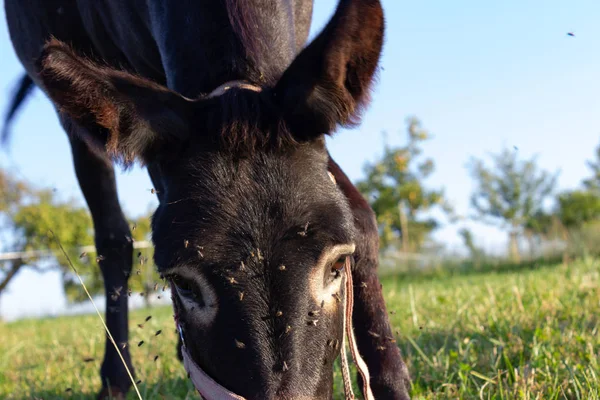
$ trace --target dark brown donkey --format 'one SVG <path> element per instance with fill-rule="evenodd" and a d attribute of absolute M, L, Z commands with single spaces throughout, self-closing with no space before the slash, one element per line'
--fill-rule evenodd
<path fill-rule="evenodd" d="M 354 285 L 353 323 L 358 349 L 370 372 L 370 386 L 376 399 L 407 399 L 410 385 L 407 371 L 393 337 L 376 271 L 378 260 L 378 231 L 372 210 L 327 152 L 324 136 L 340 125 L 348 126 L 359 122 L 359 112 L 368 102 L 370 86 L 378 65 L 384 34 L 383 12 L 379 0 L 341 0 L 331 20 L 317 38 L 305 47 L 313 8 L 311 0 L 103 0 L 5 0 L 6 12 L 12 42 L 29 78 L 49 96 L 70 139 L 76 174 L 94 221 L 96 244 L 107 293 L 120 286 L 125 294 L 132 265 L 131 233 L 117 199 L 113 162 L 127 166 L 137 161 L 147 166 L 160 202 L 152 220 L 155 261 L 161 274 L 173 284 L 173 306 L 184 333 L 185 350 L 195 364 L 222 387 L 247 399 L 326 399 L 332 396 L 333 366 L 343 336 L 344 268 L 351 268 Z M 126 393 L 132 384 L 116 351 L 107 341 L 101 372 L 104 393 Z M 128 342 L 127 295 L 107 298 L 107 324 L 117 343 Z M 131 368 L 129 347 L 124 347 L 124 358 Z"/>

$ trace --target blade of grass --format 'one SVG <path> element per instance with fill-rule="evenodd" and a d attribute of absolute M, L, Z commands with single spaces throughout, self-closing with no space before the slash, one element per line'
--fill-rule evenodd
<path fill-rule="evenodd" d="M 60 241 L 51 229 L 50 232 L 58 245 L 61 251 L 66 258 L 71 268 L 74 272 L 78 278 L 85 292 L 92 304 L 98 316 L 102 323 L 106 332 L 117 352 L 127 372 L 138 397 L 141 400 L 143 400 L 132 374 L 125 361 L 119 349 L 102 316 L 87 288 L 78 272 L 67 253 L 64 249 Z"/>
<path fill-rule="evenodd" d="M 406 336 L 409 341 L 419 354 L 424 360 L 431 368 L 434 368 L 434 364 L 418 345 L 410 336 Z"/>
<path fill-rule="evenodd" d="M 487 382 L 494 384 L 496 384 L 496 381 L 492 378 L 490 378 L 476 371 L 472 370 L 469 373 L 476 377 L 482 379 Z"/>

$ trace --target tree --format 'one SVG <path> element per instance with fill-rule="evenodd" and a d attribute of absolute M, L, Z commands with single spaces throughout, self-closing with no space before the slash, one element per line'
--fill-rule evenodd
<path fill-rule="evenodd" d="M 0 294 L 4 291 L 10 282 L 22 268 L 30 268 L 42 273 L 57 268 L 62 268 L 65 279 L 72 275 L 64 256 L 57 252 L 58 248 L 57 239 L 62 244 L 78 269 L 85 270 L 84 265 L 78 256 L 77 251 L 78 247 L 90 244 L 92 239 L 92 224 L 90 216 L 85 209 L 76 206 L 73 201 L 59 201 L 56 195 L 52 190 L 35 188 L 30 184 L 13 176 L 4 170 L 0 169 L 0 215 L 2 238 L 2 251 L 25 252 L 39 250 L 50 250 L 56 253 L 54 260 L 48 260 L 40 257 L 20 258 L 0 262 Z M 97 292 L 96 287 L 89 285 L 92 291 Z M 51 229 L 55 237 L 48 233 Z"/>
<path fill-rule="evenodd" d="M 509 250 L 511 258 L 516 262 L 520 262 L 520 254 L 518 244 L 518 238 L 526 224 L 532 221 L 534 215 L 542 210 L 543 202 L 553 193 L 558 173 L 553 175 L 539 169 L 534 159 L 524 161 L 518 160 L 516 152 L 505 148 L 500 154 L 492 154 L 493 168 L 488 168 L 482 160 L 472 159 L 468 166 L 477 186 L 471 196 L 471 204 L 477 213 L 477 218 L 485 222 L 508 230 L 509 236 Z"/>
<path fill-rule="evenodd" d="M 586 191 L 576 190 L 561 193 L 558 197 L 557 215 L 562 223 L 567 228 L 580 228 L 586 223 L 600 219 L 600 193 L 595 191 Z"/>
<path fill-rule="evenodd" d="M 13 205 L 20 202 L 28 194 L 30 190 L 25 183 L 12 178 L 0 169 L 0 232 L 2 240 L 0 241 L 4 246 L 0 245 L 0 249 L 6 246 L 10 239 L 9 233 L 6 228 L 10 223 L 11 217 L 15 210 Z M 12 260 L 7 262 L 0 262 L 0 271 L 2 275 L 0 282 L 0 295 L 6 288 L 9 283 L 23 266 L 24 262 L 21 260 Z"/>
<path fill-rule="evenodd" d="M 41 273 L 51 270 L 61 270 L 64 288 L 68 301 L 77 302 L 88 300 L 85 293 L 63 254 L 59 250 L 58 241 L 62 245 L 92 295 L 101 294 L 104 290 L 103 280 L 94 254 L 81 254 L 79 250 L 82 246 L 90 246 L 93 242 L 93 227 L 91 218 L 87 209 L 78 205 L 73 200 L 61 201 L 53 190 L 35 188 L 27 182 L 17 179 L 6 170 L 0 169 L 0 252 L 24 252 L 42 250 L 50 251 L 53 255 L 50 259 L 36 256 L 27 258 L 21 257 L 0 261 L 0 295 L 23 268 L 33 269 Z M 144 293 L 144 298 L 148 304 L 149 294 L 158 278 L 151 262 L 153 249 L 136 252 L 131 289 Z M 150 231 L 149 217 L 144 216 L 134 220 L 133 241 L 148 240 Z"/>
<path fill-rule="evenodd" d="M 133 266 L 132 273 L 128 282 L 128 286 L 131 291 L 137 295 L 138 293 L 143 297 L 146 308 L 150 306 L 150 295 L 157 290 L 153 289 L 160 279 L 158 273 L 154 267 L 153 261 L 153 247 L 141 249 L 135 249 L 133 255 Z M 88 289 L 92 295 L 100 294 L 104 292 L 104 283 L 101 271 L 97 264 L 96 259 L 97 254 L 93 253 L 89 254 L 79 254 L 76 257 L 81 267 L 78 271 Z M 87 296 L 76 276 L 68 270 L 63 276 L 64 289 L 68 300 L 75 303 L 87 301 Z M 151 231 L 149 215 L 143 215 L 137 218 L 131 219 L 131 234 L 133 242 L 140 242 L 149 240 Z M 87 244 L 93 243 L 93 237 L 91 237 Z M 73 255 L 70 260 L 74 260 Z M 67 264 L 62 267 L 68 267 Z"/>
<path fill-rule="evenodd" d="M 532 258 L 536 257 L 537 252 L 541 249 L 544 242 L 551 241 L 557 239 L 564 239 L 565 233 L 564 228 L 554 210 L 549 212 L 542 210 L 538 210 L 526 220 L 523 226 L 523 233 L 529 244 L 530 257 Z"/>
<path fill-rule="evenodd" d="M 48 230 L 52 229 L 59 240 L 69 249 L 84 244 L 88 244 L 91 232 L 91 221 L 87 213 L 83 210 L 75 207 L 69 202 L 58 202 L 54 193 L 50 190 L 41 190 L 36 188 L 24 181 L 18 179 L 0 168 L 0 230 L 2 237 L 0 251 L 6 251 L 25 252 L 30 250 L 51 249 L 57 249 L 56 242 L 49 240 Z M 56 268 L 56 264 L 37 258 L 26 259 L 20 258 L 0 261 L 0 295 L 5 290 L 12 279 L 24 268 L 30 268 L 42 273 Z M 58 256 L 57 261 L 62 264 L 67 264 L 62 256 Z M 75 256 L 70 249 L 71 257 Z"/>
<path fill-rule="evenodd" d="M 418 119 L 410 117 L 407 121 L 408 127 L 407 131 L 408 141 L 407 146 L 392 148 L 385 146 L 382 158 L 374 163 L 366 165 L 364 170 L 366 177 L 357 183 L 357 188 L 369 201 L 377 216 L 382 246 L 386 247 L 395 240 L 401 239 L 403 251 L 419 249 L 432 231 L 438 226 L 438 222 L 432 218 L 423 218 L 424 213 L 438 206 L 449 212 L 450 208 L 445 202 L 442 190 L 427 189 L 422 182 L 434 172 L 434 161 L 429 158 L 422 158 L 422 151 L 421 144 L 429 138 L 429 134 L 423 129 Z"/>
<path fill-rule="evenodd" d="M 550 233 L 557 218 L 556 214 L 553 212 L 546 212 L 542 210 L 538 210 L 530 216 L 527 220 L 524 225 L 525 230 L 529 232 L 533 235 L 544 236 Z"/>
<path fill-rule="evenodd" d="M 549 212 L 539 210 L 528 219 L 524 227 L 532 233 L 538 235 L 550 235 L 555 228 L 556 223 L 559 223 L 562 227 L 570 230 L 577 229 L 581 229 L 585 224 L 598 221 L 600 220 L 600 193 L 582 190 L 573 190 L 571 191 L 565 191 L 557 195 L 556 200 L 556 204 L 553 209 Z"/>
<path fill-rule="evenodd" d="M 589 178 L 583 181 L 584 186 L 589 190 L 600 192 L 600 144 L 596 149 L 595 154 L 596 157 L 595 161 L 586 161 L 586 163 L 592 171 L 592 176 Z"/>
<path fill-rule="evenodd" d="M 475 244 L 474 236 L 471 230 L 467 228 L 461 228 L 458 233 L 463 240 L 465 246 L 469 251 L 471 259 L 478 268 L 484 255 L 484 251 Z"/>

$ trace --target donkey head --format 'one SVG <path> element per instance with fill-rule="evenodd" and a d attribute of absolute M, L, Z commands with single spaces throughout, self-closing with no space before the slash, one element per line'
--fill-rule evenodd
<path fill-rule="evenodd" d="M 185 335 L 186 348 L 194 362 L 222 386 L 247 398 L 331 398 L 334 362 L 342 342 L 343 302 L 343 271 L 350 266 L 355 245 L 353 217 L 347 201 L 327 171 L 328 157 L 324 137 L 338 125 L 356 124 L 360 110 L 367 103 L 369 90 L 379 59 L 383 38 L 383 14 L 379 1 L 342 0 L 330 22 L 316 39 L 300 53 L 274 85 L 261 88 L 241 85 L 190 100 L 160 85 L 125 72 L 98 65 L 76 54 L 65 44 L 53 39 L 46 46 L 38 65 L 44 88 L 63 114 L 80 127 L 89 146 L 98 146 L 123 165 L 137 161 L 157 167 L 164 190 L 152 221 L 155 260 L 160 272 L 172 282 L 174 310 Z"/>

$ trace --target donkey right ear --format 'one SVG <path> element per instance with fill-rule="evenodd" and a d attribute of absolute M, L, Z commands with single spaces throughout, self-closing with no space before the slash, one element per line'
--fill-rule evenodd
<path fill-rule="evenodd" d="M 284 119 L 296 137 L 308 139 L 332 132 L 337 124 L 348 125 L 358 124 L 361 108 L 369 102 L 369 91 L 379 60 L 383 42 L 384 28 L 383 11 L 379 0 L 340 0 L 337 9 L 330 22 L 315 40 L 297 56 L 276 85 L 274 93 L 283 108 Z"/>
<path fill-rule="evenodd" d="M 150 162 L 173 145 L 186 139 L 189 132 L 187 113 L 190 108 L 190 101 L 160 85 L 125 72 L 100 66 L 79 56 L 64 43 L 52 38 L 45 46 L 37 64 L 39 74 L 42 80 L 44 89 L 60 110 L 86 129 L 87 138 L 105 148 L 112 158 L 126 165 L 138 160 L 144 163 Z"/>

